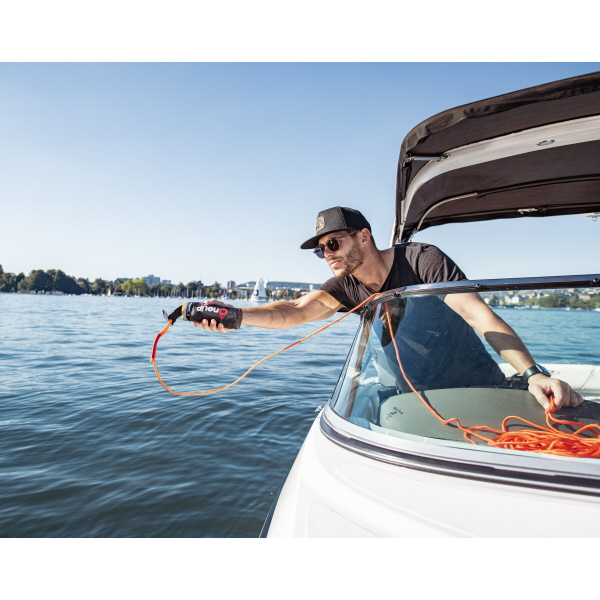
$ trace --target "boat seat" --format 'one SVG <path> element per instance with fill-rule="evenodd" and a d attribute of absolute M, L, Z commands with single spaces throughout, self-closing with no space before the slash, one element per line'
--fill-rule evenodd
<path fill-rule="evenodd" d="M 543 408 L 529 392 L 507 388 L 452 388 L 421 392 L 433 408 L 445 419 L 456 417 L 464 427 L 487 425 L 495 429 L 501 429 L 502 421 L 508 416 L 514 415 L 543 426 L 547 426 Z M 419 436 L 449 440 L 465 441 L 463 434 L 454 424 L 442 424 L 413 392 L 391 396 L 381 404 L 379 416 L 379 426 L 383 428 Z M 556 416 L 560 419 L 576 421 L 583 424 L 600 422 L 600 403 L 586 401 L 578 407 L 568 407 L 557 411 Z M 529 428 L 522 421 L 514 420 L 508 423 L 508 431 Z"/>
<path fill-rule="evenodd" d="M 586 399 L 600 401 L 600 366 L 591 365 L 569 364 L 552 364 L 544 363 L 543 366 L 547 368 L 553 376 L 558 378 L 566 382 Z M 505 375 L 509 377 L 517 373 L 515 369 L 507 363 L 501 363 L 499 366 Z"/>

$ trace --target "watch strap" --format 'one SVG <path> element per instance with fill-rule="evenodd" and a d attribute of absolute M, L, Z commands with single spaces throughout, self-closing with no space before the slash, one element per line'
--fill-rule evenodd
<path fill-rule="evenodd" d="M 538 364 L 535 364 L 524 372 L 522 376 L 526 383 L 532 375 L 539 373 L 545 375 L 549 377 L 551 376 L 550 372 L 544 367 Z"/>

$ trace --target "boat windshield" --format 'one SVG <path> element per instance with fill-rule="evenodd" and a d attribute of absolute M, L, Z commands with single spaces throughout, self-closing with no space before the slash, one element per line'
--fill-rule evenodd
<path fill-rule="evenodd" d="M 458 313 L 469 302 L 484 303 L 517 333 L 537 362 L 549 369 L 553 376 L 566 382 L 585 399 L 581 406 L 558 409 L 555 417 L 584 424 L 600 423 L 600 288 L 531 289 L 514 291 L 456 292 L 446 286 L 444 293 L 429 293 L 433 290 L 399 292 L 367 307 L 364 312 L 358 333 L 331 401 L 332 409 L 345 420 L 371 431 L 415 441 L 495 452 L 520 452 L 512 449 L 500 449 L 475 436 L 466 437 L 456 422 L 443 423 L 450 419 L 458 419 L 462 427 L 487 426 L 500 431 L 505 417 L 513 415 L 547 428 L 544 409 L 528 389 L 521 375 L 495 351 L 508 358 L 515 349 L 514 337 L 502 333 L 476 332 Z M 517 419 L 507 422 L 508 431 L 535 428 Z M 481 430 L 481 435 L 492 439 L 497 434 Z M 559 425 L 560 430 L 574 432 L 574 427 Z M 586 431 L 583 436 L 595 436 L 594 431 Z"/>

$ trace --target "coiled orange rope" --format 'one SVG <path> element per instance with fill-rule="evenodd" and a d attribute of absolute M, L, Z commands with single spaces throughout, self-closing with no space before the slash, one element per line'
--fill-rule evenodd
<path fill-rule="evenodd" d="M 307 336 L 280 350 L 264 358 L 258 362 L 249 369 L 240 377 L 230 384 L 220 388 L 204 392 L 186 393 L 176 392 L 172 390 L 165 384 L 160 376 L 156 363 L 157 346 L 160 339 L 169 329 L 173 322 L 170 319 L 167 324 L 158 334 L 155 339 L 150 360 L 153 364 L 154 369 L 157 377 L 162 386 L 168 391 L 173 394 L 184 396 L 193 396 L 206 395 L 222 391 L 235 385 L 249 374 L 254 369 L 267 360 L 297 345 L 319 333 L 343 319 L 363 306 L 380 294 L 374 294 L 342 316 Z"/>
<path fill-rule="evenodd" d="M 464 428 L 457 418 L 443 419 L 415 388 L 407 377 L 402 364 L 398 347 L 393 332 L 388 306 L 385 302 L 386 314 L 391 337 L 393 342 L 398 363 L 404 378 L 413 392 L 417 395 L 426 407 L 444 424 L 455 423 L 469 442 L 476 444 L 471 438 L 472 436 L 484 441 L 491 446 L 507 449 L 518 450 L 582 458 L 600 458 L 600 425 L 596 424 L 583 425 L 575 422 L 559 420 L 551 416 L 555 408 L 553 395 L 549 395 L 549 407 L 545 410 L 546 420 L 548 427 L 544 427 L 517 416 L 507 416 L 502 423 L 502 430 L 497 430 L 486 425 Z M 536 431 L 523 430 L 508 432 L 507 423 L 512 419 L 516 419 L 536 429 Z M 569 425 L 579 428 L 573 433 L 562 432 L 553 427 L 552 423 Z M 499 435 L 491 439 L 482 435 L 478 431 L 488 431 Z M 595 433 L 595 437 L 580 437 L 585 430 Z"/>

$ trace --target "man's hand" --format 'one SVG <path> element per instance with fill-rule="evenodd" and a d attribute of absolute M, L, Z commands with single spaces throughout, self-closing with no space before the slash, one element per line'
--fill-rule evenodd
<path fill-rule="evenodd" d="M 548 377 L 541 374 L 536 374 L 528 379 L 529 387 L 529 391 L 546 410 L 549 404 L 548 394 L 553 393 L 555 406 L 557 410 L 565 406 L 578 406 L 583 402 L 583 398 L 569 386 L 569 384 L 558 379 Z"/>
<path fill-rule="evenodd" d="M 228 332 L 233 330 L 224 327 L 222 323 L 217 323 L 215 319 L 213 319 L 209 322 L 206 318 L 202 322 L 193 322 L 194 326 L 201 327 L 205 330 L 209 330 L 224 333 Z M 223 302 L 215 300 L 209 300 L 205 303 L 208 305 L 212 305 L 228 307 L 233 307 L 233 305 L 227 304 Z"/>

